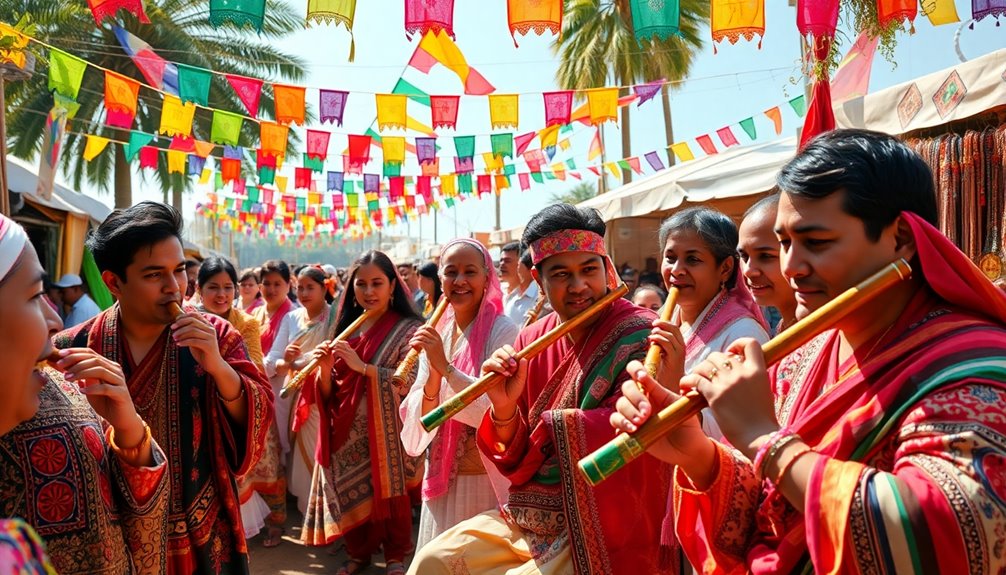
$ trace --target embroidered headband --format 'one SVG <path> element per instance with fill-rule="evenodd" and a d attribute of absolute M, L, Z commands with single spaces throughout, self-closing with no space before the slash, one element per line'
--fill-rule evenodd
<path fill-rule="evenodd" d="M 550 234 L 531 243 L 529 249 L 534 266 L 538 264 L 549 257 L 561 253 L 575 251 L 594 253 L 603 256 L 607 256 L 603 237 L 589 230 L 571 229 L 565 229 Z"/>
<path fill-rule="evenodd" d="M 11 271 L 21 254 L 28 240 L 28 236 L 21 226 L 6 216 L 0 215 L 0 281 L 3 281 Z"/>

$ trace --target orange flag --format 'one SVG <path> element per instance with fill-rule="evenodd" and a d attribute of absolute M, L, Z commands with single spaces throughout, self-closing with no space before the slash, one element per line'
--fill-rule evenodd
<path fill-rule="evenodd" d="M 618 95 L 618 88 L 598 88 L 586 90 L 588 108 L 591 125 L 598 125 L 606 121 L 612 121 L 617 122 L 617 110 L 619 102 Z"/>
<path fill-rule="evenodd" d="M 305 88 L 303 87 L 274 84 L 273 86 L 274 94 L 275 112 L 276 122 L 283 124 L 295 123 L 293 124 L 303 125 L 305 121 Z"/>
<path fill-rule="evenodd" d="M 774 124 L 776 136 L 782 134 L 782 120 L 780 107 L 776 106 L 764 112 L 766 116 L 772 120 Z"/>

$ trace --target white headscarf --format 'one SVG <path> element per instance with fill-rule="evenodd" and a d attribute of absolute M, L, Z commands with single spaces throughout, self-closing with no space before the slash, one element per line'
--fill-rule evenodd
<path fill-rule="evenodd" d="M 24 229 L 18 224 L 6 216 L 0 215 L 0 283 L 4 280 L 11 271 L 19 258 L 28 240 L 28 237 Z"/>

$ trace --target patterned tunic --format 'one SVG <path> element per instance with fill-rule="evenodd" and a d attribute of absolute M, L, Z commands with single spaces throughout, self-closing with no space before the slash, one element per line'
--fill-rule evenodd
<path fill-rule="evenodd" d="M 168 573 L 248 573 L 248 555 L 240 516 L 236 479 L 248 471 L 258 458 L 273 419 L 272 392 L 264 376 L 249 359 L 241 334 L 223 319 L 210 315 L 205 317 L 215 329 L 221 355 L 240 377 L 247 406 L 247 425 L 241 427 L 231 420 L 218 395 L 215 383 L 195 360 L 190 351 L 176 346 L 171 338 L 167 327 L 148 355 L 135 365 L 120 331 L 119 306 L 114 306 L 92 320 L 57 335 L 54 342 L 58 348 L 88 347 L 122 364 L 137 412 L 149 423 L 153 436 L 166 452 L 171 478 L 171 488 L 168 524 Z"/>
<path fill-rule="evenodd" d="M 154 444 L 155 467 L 135 468 L 121 461 L 109 448 L 103 422 L 74 383 L 65 382 L 59 372 L 48 368 L 43 372 L 47 380 L 40 395 L 40 408 L 36 415 L 0 439 L 0 515 L 24 517 L 45 541 L 56 569 L 63 574 L 164 573 L 168 501 L 170 486 L 163 452 Z"/>

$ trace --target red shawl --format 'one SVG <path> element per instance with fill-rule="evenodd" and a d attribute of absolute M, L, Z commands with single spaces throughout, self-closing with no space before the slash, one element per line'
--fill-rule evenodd
<path fill-rule="evenodd" d="M 280 328 L 283 318 L 293 309 L 293 304 L 289 298 L 285 298 L 283 303 L 271 317 L 269 317 L 268 322 L 263 326 L 263 330 L 261 334 L 261 339 L 263 354 L 267 355 L 270 351 Z M 263 308 L 263 313 L 267 310 Z"/>

